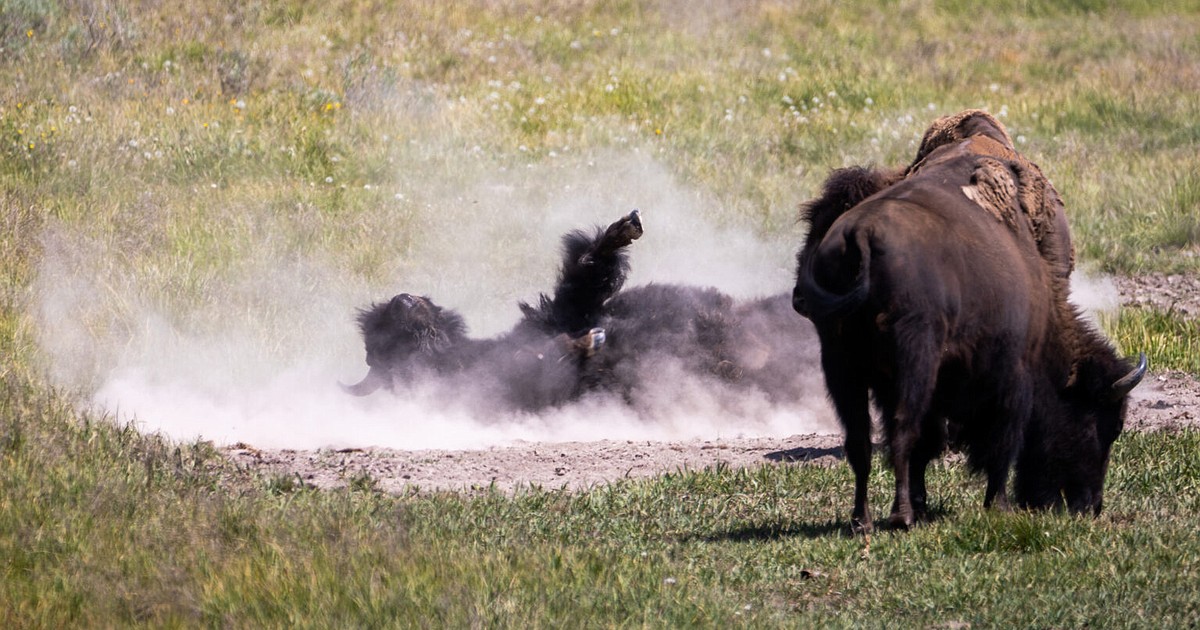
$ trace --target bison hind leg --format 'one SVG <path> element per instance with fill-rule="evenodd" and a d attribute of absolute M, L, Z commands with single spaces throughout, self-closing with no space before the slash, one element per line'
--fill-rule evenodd
<path fill-rule="evenodd" d="M 604 304 L 620 290 L 629 271 L 629 265 L 624 248 L 642 235 L 644 231 L 640 212 L 635 210 L 603 229 L 598 229 L 590 235 L 581 231 L 569 232 L 563 239 L 563 263 L 553 297 L 548 299 L 543 297 L 536 313 L 526 312 L 526 319 L 548 323 L 551 333 L 567 333 L 595 327 L 601 319 Z"/>
<path fill-rule="evenodd" d="M 822 346 L 822 364 L 828 391 L 844 431 L 844 452 L 855 478 L 854 506 L 851 516 L 851 534 L 868 534 L 874 529 L 868 501 L 868 484 L 872 465 L 871 420 L 867 384 L 861 380 L 862 371 L 846 359 L 854 355 L 845 348 Z"/>

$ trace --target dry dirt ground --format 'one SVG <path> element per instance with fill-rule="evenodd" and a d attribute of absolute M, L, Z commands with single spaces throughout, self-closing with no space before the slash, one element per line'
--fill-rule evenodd
<path fill-rule="evenodd" d="M 532 485 L 548 488 L 582 489 L 620 479 L 648 477 L 682 470 L 696 470 L 720 464 L 737 467 L 808 462 L 827 466 L 841 461 L 840 435 L 798 435 L 786 438 L 737 438 L 672 442 L 609 441 L 557 443 L 521 443 L 507 447 L 482 450 L 427 450 L 361 449 L 301 451 L 287 450 L 260 450 L 244 445 L 224 449 L 226 456 L 238 464 L 269 474 L 295 475 L 306 484 L 321 488 L 339 487 L 367 473 L 381 491 L 396 492 L 447 490 L 480 491 L 492 486 L 504 492 Z M 1134 392 L 1127 417 L 1127 430 L 1168 430 L 1200 425 L 1200 380 L 1187 373 L 1152 371 Z M 1116 280 L 1123 306 L 1171 309 L 1190 318 L 1200 318 L 1200 276 L 1168 276 L 1159 274 L 1132 278 L 1120 278 Z"/>

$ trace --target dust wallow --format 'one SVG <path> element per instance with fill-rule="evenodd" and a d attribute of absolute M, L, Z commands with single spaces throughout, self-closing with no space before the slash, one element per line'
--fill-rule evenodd
<path fill-rule="evenodd" d="M 713 288 L 657 283 L 623 289 L 629 270 L 628 247 L 644 233 L 641 213 L 635 211 L 602 229 L 569 232 L 562 239 L 562 262 L 554 289 L 531 303 L 520 303 L 521 318 L 509 332 L 490 338 L 471 338 L 460 314 L 435 304 L 430 298 L 403 293 L 361 311 L 358 320 L 364 343 L 369 374 L 346 390 L 362 397 L 384 388 L 400 394 L 430 381 L 479 400 L 475 411 L 484 416 L 503 410 L 535 411 L 566 404 L 588 396 L 609 396 L 636 409 L 654 394 L 659 365 L 670 363 L 703 382 L 737 391 L 754 389 L 774 401 L 796 401 L 814 395 L 809 380 L 797 372 L 796 365 L 812 362 L 818 350 L 813 325 L 794 314 L 787 294 L 741 302 Z"/>

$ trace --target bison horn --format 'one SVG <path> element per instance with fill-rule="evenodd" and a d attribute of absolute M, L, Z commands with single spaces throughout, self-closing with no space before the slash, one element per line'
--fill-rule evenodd
<path fill-rule="evenodd" d="M 339 383 L 344 391 L 352 395 L 361 397 L 366 396 L 376 391 L 386 384 L 387 380 L 376 368 L 372 367 L 366 376 L 358 383 L 354 385 L 347 385 Z"/>
<path fill-rule="evenodd" d="M 1115 382 L 1112 387 L 1113 391 L 1117 396 L 1122 397 L 1128 394 L 1132 389 L 1138 385 L 1145 375 L 1148 365 L 1147 355 L 1144 352 L 1139 354 L 1139 361 L 1137 366 L 1126 375 Z"/>

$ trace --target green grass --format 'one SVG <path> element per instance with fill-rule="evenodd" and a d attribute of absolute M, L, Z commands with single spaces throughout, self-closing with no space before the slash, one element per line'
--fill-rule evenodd
<path fill-rule="evenodd" d="M 1200 320 L 1182 318 L 1177 314 L 1149 309 L 1145 310 L 1124 310 L 1114 318 L 1108 318 L 1107 328 L 1120 348 L 1145 352 L 1154 370 L 1178 370 L 1200 375 Z"/>
<path fill-rule="evenodd" d="M 333 493 L 311 490 L 287 478 L 260 477 L 232 468 L 204 444 L 173 445 L 93 417 L 78 418 L 66 398 L 33 393 L 11 380 L 0 403 L 5 419 L 0 431 L 1 537 L 0 619 L 6 626 L 189 625 L 261 626 L 484 625 L 552 627 L 630 625 L 843 626 L 847 625 L 1100 626 L 1188 625 L 1200 614 L 1200 596 L 1195 589 L 1200 549 L 1192 524 L 1200 505 L 1200 433 L 1127 434 L 1118 441 L 1108 482 L 1105 513 L 1097 520 L 1058 514 L 994 513 L 981 509 L 983 483 L 956 464 L 935 464 L 931 476 L 936 520 L 905 534 L 879 532 L 867 539 L 847 535 L 852 478 L 847 466 L 771 465 L 738 471 L 722 467 L 640 481 L 624 481 L 582 492 L 529 488 L 514 495 L 380 494 L 364 479 Z M 873 480 L 872 500 L 881 507 L 889 500 L 889 478 L 884 473 Z"/>
<path fill-rule="evenodd" d="M 370 478 L 355 478 L 348 491 L 316 492 L 287 477 L 261 478 L 232 468 L 205 444 L 173 444 L 76 408 L 138 338 L 146 308 L 188 332 L 241 326 L 268 340 L 266 354 L 312 353 L 311 324 L 242 283 L 268 262 L 288 265 L 280 280 L 308 300 L 330 290 L 313 267 L 349 286 L 380 286 L 406 274 L 442 242 L 464 247 L 440 227 L 471 224 L 490 235 L 512 236 L 502 189 L 528 187 L 518 201 L 541 209 L 552 196 L 547 185 L 579 184 L 577 196 L 636 201 L 657 192 L 634 173 L 598 190 L 591 164 L 660 164 L 706 220 L 748 228 L 787 265 L 799 240 L 794 211 L 832 168 L 854 163 L 906 164 L 931 118 L 972 106 L 992 110 L 1063 193 L 1081 261 L 1110 273 L 1200 272 L 1200 98 L 1200 8 L 1193 2 L 1010 1 L 998 3 L 717 3 L 703 11 L 678 3 L 605 2 L 193 3 L 0 0 L 0 496 L 0 624 L 5 627 L 122 626 L 882 626 L 1185 627 L 1198 619 L 1195 517 L 1198 511 L 1197 433 L 1123 436 L 1117 445 L 1102 518 L 983 513 L 980 483 L 954 464 L 935 469 L 938 521 L 905 535 L 877 534 L 869 542 L 843 536 L 851 482 L 846 466 L 713 470 L 617 484 L 579 493 L 533 490 L 515 496 L 382 496 Z M 1153 366 L 1199 373 L 1196 323 L 1169 313 L 1135 311 L 1105 322 L 1122 349 L 1146 349 Z M 522 252 L 490 267 L 505 292 L 537 262 Z M 65 362 L 52 345 L 74 341 L 90 350 Z M 87 295 L 59 313 L 52 298 L 65 291 Z M 886 505 L 887 476 L 872 486 L 875 505 Z M 451 268 L 431 284 L 448 285 L 459 270 Z"/>

